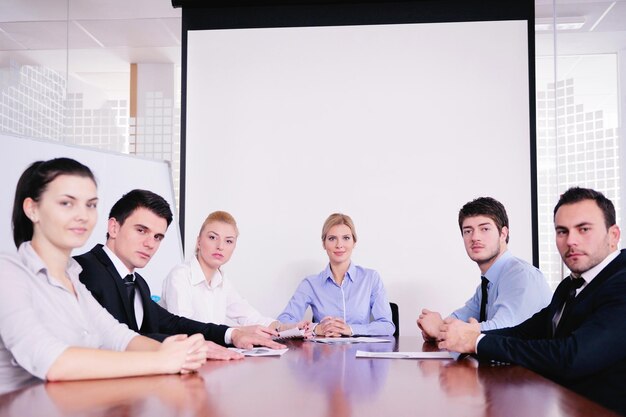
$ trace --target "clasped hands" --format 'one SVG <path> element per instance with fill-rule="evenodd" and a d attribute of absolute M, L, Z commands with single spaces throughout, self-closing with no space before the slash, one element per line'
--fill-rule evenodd
<path fill-rule="evenodd" d="M 318 336 L 331 337 L 352 336 L 352 330 L 349 325 L 347 325 L 343 319 L 329 316 L 325 316 L 315 327 L 313 333 Z"/>
<path fill-rule="evenodd" d="M 417 320 L 417 324 L 422 332 L 423 340 L 437 342 L 440 349 L 462 353 L 476 353 L 476 341 L 480 334 L 480 325 L 476 319 L 470 318 L 467 323 L 452 317 L 449 317 L 444 320 L 439 313 L 424 309 Z"/>

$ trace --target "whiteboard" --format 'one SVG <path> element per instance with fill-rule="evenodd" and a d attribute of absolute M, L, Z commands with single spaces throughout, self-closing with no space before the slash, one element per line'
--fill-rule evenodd
<path fill-rule="evenodd" d="M 151 160 L 127 155 L 46 141 L 0 134 L 3 151 L 0 155 L 0 172 L 2 176 L 2 193 L 4 197 L 0 202 L 0 236 L 5 236 L 0 241 L 0 252 L 16 252 L 12 236 L 11 216 L 16 184 L 20 176 L 29 164 L 35 161 L 63 157 L 72 158 L 89 167 L 94 173 L 98 186 L 98 221 L 90 238 L 84 246 L 75 250 L 72 255 L 81 254 L 89 250 L 97 243 L 105 243 L 106 237 L 108 214 L 112 206 L 122 195 L 135 188 L 150 190 L 164 197 L 175 214 L 175 199 L 169 164 L 164 161 Z M 162 281 L 171 268 L 183 260 L 181 237 L 176 215 L 159 249 L 146 268 L 138 271 L 149 283 L 153 295 L 160 295 L 161 291 Z"/>

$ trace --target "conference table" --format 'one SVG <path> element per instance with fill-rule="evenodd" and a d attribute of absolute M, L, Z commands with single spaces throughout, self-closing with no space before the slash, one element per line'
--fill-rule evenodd
<path fill-rule="evenodd" d="M 301 417 L 394 416 L 496 416 L 501 417 L 616 416 L 611 411 L 522 367 L 510 365 L 479 364 L 470 358 L 457 361 L 449 359 L 385 359 L 355 358 L 356 350 L 379 351 L 428 351 L 437 349 L 417 337 L 402 337 L 389 343 L 371 343 L 328 345 L 310 341 L 294 340 L 286 342 L 290 350 L 280 357 L 256 357 L 227 362 L 210 361 L 194 375 L 171 375 L 70 382 L 42 383 L 0 396 L 0 417 L 59 416 L 123 416 L 127 417 L 208 416 L 297 416 Z"/>

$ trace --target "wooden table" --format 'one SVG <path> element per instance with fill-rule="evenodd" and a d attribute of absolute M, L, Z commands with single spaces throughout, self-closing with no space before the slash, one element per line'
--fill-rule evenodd
<path fill-rule="evenodd" d="M 324 345 L 312 342 L 292 341 L 287 344 L 291 350 L 281 357 L 249 358 L 240 361 L 207 363 L 198 374 L 186 376 L 174 375 L 91 381 L 40 384 L 0 397 L 0 417 L 109 416 L 147 417 L 188 416 L 299 416 L 365 417 L 418 416 L 488 416 L 501 417 L 616 416 L 612 412 L 519 366 L 478 366 L 472 361 L 355 358 L 356 350 L 388 351 L 393 350 L 410 351 L 423 350 L 422 342 L 417 338 L 401 337 L 399 341 L 387 344 Z"/>

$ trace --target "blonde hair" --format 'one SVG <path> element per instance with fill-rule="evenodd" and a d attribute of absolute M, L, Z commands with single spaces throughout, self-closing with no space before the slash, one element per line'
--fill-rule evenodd
<path fill-rule="evenodd" d="M 340 213 L 333 213 L 328 217 L 324 223 L 322 230 L 322 242 L 324 242 L 326 238 L 328 231 L 333 227 L 337 225 L 346 225 L 351 231 L 352 236 L 355 244 L 357 240 L 357 236 L 354 224 L 350 216 Z"/>
<path fill-rule="evenodd" d="M 237 224 L 234 218 L 230 213 L 223 211 L 216 211 L 209 214 L 203 223 L 201 228 L 197 236 L 201 236 L 205 228 L 209 223 L 214 222 L 220 222 L 228 224 L 234 227 L 236 234 L 236 238 L 240 234 L 238 229 Z"/>

